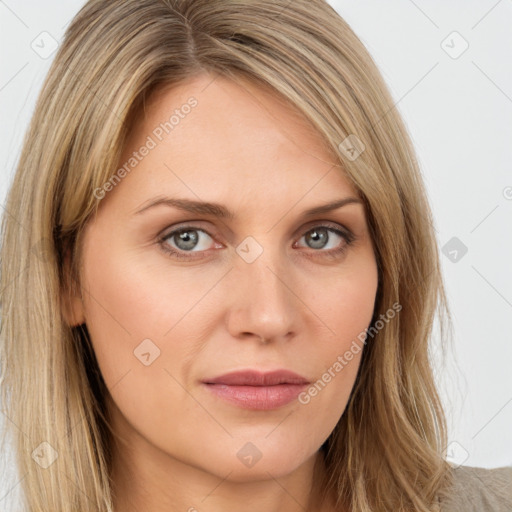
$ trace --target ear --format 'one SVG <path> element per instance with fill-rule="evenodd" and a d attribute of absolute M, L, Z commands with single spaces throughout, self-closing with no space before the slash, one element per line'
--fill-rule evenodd
<path fill-rule="evenodd" d="M 64 283 L 61 292 L 61 308 L 62 314 L 66 322 L 71 328 L 85 323 L 85 317 L 82 297 L 79 283 L 77 283 L 72 271 L 71 256 L 69 250 L 66 250 L 64 258 L 63 267 Z"/>

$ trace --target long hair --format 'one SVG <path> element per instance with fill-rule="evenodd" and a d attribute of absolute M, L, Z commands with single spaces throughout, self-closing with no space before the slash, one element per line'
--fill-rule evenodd
<path fill-rule="evenodd" d="M 13 439 L 25 505 L 29 512 L 112 511 L 111 464 L 111 431 L 105 405 L 107 394 L 85 327 L 70 327 L 63 317 L 64 292 L 77 283 L 82 233 L 100 201 L 96 192 L 112 177 L 133 122 L 156 87 L 177 84 L 205 71 L 231 79 L 248 78 L 275 91 L 276 95 L 297 108 L 313 125 L 340 163 L 339 167 L 363 199 L 376 254 L 379 280 L 374 313 L 355 384 L 343 415 L 322 448 L 329 477 L 322 483 L 354 511 L 434 511 L 442 492 L 452 483 L 450 468 L 444 457 L 447 438 L 446 420 L 434 379 L 429 345 L 436 313 L 443 323 L 450 317 L 442 280 L 433 219 L 410 137 L 373 59 L 348 25 L 325 0 L 91 0 L 77 14 L 67 31 L 41 91 L 9 193 L 2 225 L 1 268 L 1 385 L 3 405 Z M 381 319 L 394 303 L 401 306 L 400 314 L 387 323 Z M 65 264 L 67 254 L 72 262 L 68 271 Z"/>

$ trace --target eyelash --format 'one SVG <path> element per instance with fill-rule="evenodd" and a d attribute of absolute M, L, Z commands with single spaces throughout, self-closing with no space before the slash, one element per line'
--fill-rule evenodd
<path fill-rule="evenodd" d="M 313 252 L 321 253 L 323 257 L 333 258 L 334 259 L 342 256 L 353 242 L 356 238 L 354 234 L 347 230 L 345 231 L 327 224 L 319 224 L 307 230 L 300 238 L 313 231 L 319 228 L 323 228 L 340 236 L 345 240 L 345 244 L 338 248 L 325 251 L 321 249 L 315 250 L 313 248 Z M 207 234 L 210 238 L 214 238 L 204 229 L 192 226 L 185 226 L 165 234 L 159 238 L 158 243 L 164 252 L 178 259 L 185 260 L 192 260 L 198 258 L 195 256 L 189 256 L 189 254 L 200 253 L 205 251 L 197 251 L 193 252 L 181 251 L 170 247 L 167 241 L 180 233 L 190 231 L 200 231 Z"/>

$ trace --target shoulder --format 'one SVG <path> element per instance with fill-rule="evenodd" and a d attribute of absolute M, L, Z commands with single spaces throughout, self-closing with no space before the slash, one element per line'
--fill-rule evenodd
<path fill-rule="evenodd" d="M 441 499 L 441 512 L 512 512 L 512 466 L 490 469 L 467 466 L 453 467 L 454 484 Z"/>

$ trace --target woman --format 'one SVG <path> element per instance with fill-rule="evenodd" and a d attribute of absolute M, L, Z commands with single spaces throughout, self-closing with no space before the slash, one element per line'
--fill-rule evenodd
<path fill-rule="evenodd" d="M 430 211 L 409 137 L 373 61 L 347 24 L 323 1 L 94 0 L 87 3 L 70 26 L 41 93 L 6 206 L 2 244 L 2 391 L 7 416 L 12 422 L 27 511 L 283 510 L 288 511 L 506 510 L 512 504 L 505 489 L 511 469 L 452 468 L 445 459 L 446 427 L 427 352 L 435 311 L 448 316 Z"/>

